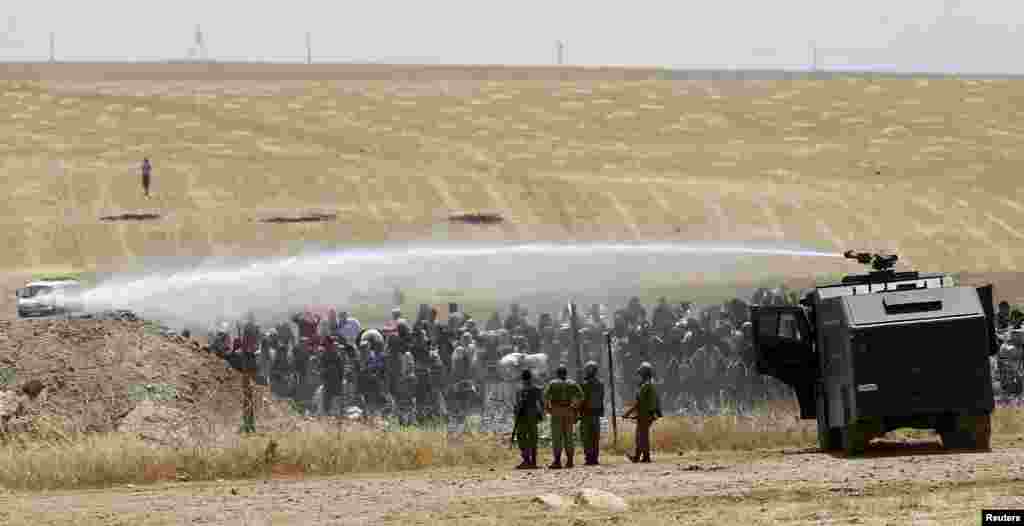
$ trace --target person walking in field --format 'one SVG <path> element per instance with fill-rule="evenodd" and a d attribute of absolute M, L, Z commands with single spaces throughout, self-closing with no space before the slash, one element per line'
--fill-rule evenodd
<path fill-rule="evenodd" d="M 151 196 L 149 191 L 151 182 L 151 172 L 152 168 L 150 162 L 148 158 L 144 158 L 141 169 L 142 175 L 142 184 L 144 192 L 145 197 L 148 198 Z"/>

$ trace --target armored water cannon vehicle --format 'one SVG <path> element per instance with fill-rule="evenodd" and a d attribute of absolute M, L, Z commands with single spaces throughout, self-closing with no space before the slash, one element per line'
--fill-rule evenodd
<path fill-rule="evenodd" d="M 998 352 L 992 286 L 974 287 L 957 286 L 949 275 L 894 270 L 898 256 L 849 252 L 844 255 L 874 269 L 869 273 L 845 276 L 840 282 L 815 287 L 795 306 L 768 305 L 751 307 L 752 333 L 758 373 L 775 377 L 795 389 L 802 419 L 817 419 L 819 448 L 826 451 L 843 449 L 849 456 L 864 452 L 870 440 L 898 428 L 935 429 L 948 449 L 989 449 L 991 428 L 990 419 L 994 401 L 989 357 Z"/>

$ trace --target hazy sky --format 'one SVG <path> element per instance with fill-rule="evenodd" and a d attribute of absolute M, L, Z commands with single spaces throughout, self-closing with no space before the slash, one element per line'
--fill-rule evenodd
<path fill-rule="evenodd" d="M 662 0 L 545 0 L 485 1 L 455 0 L 419 1 L 378 0 L 355 2 L 343 0 L 236 1 L 190 0 L 5 0 L 0 7 L 0 60 L 39 60 L 49 56 L 49 32 L 56 32 L 57 57 L 64 60 L 143 60 L 184 58 L 193 43 L 195 26 L 201 25 L 210 58 L 297 61 L 305 60 L 305 32 L 312 32 L 314 60 L 408 60 L 460 63 L 543 64 L 555 61 L 555 39 L 566 40 L 568 62 L 578 64 L 654 65 L 672 67 L 775 67 L 806 68 L 810 62 L 810 41 L 818 42 L 821 66 L 886 69 L 976 72 L 1024 72 L 1024 65 L 1011 60 L 1024 45 L 1024 35 L 1018 30 L 1024 17 L 1024 3 L 1012 0 L 860 0 L 856 2 L 833 0 L 717 0 L 701 2 Z"/>

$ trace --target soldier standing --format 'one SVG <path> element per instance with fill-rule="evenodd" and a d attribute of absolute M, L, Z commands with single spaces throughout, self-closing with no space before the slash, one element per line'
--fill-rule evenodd
<path fill-rule="evenodd" d="M 582 386 L 583 397 L 581 405 L 580 432 L 585 454 L 585 466 L 598 465 L 600 438 L 600 418 L 604 416 L 604 387 L 598 378 L 598 363 L 589 360 L 584 367 L 585 380 Z"/>
<path fill-rule="evenodd" d="M 522 462 L 516 469 L 537 469 L 538 423 L 543 420 L 544 410 L 542 399 L 543 394 L 539 388 L 533 385 L 531 372 L 527 369 L 521 372 L 522 386 L 517 393 L 515 407 L 515 432 L 513 438 L 517 443 L 521 452 Z"/>
<path fill-rule="evenodd" d="M 556 378 L 549 383 L 544 394 L 547 412 L 551 415 L 551 431 L 552 435 L 553 459 L 550 469 L 562 469 L 561 459 L 562 449 L 566 452 L 566 468 L 572 468 L 574 459 L 573 425 L 576 419 L 576 411 L 583 396 L 581 389 L 574 381 L 568 378 L 568 370 L 563 364 L 556 369 Z"/>
<path fill-rule="evenodd" d="M 635 452 L 633 456 L 626 456 L 634 463 L 639 462 L 650 463 L 650 429 L 655 420 L 662 416 L 659 399 L 652 381 L 653 377 L 653 370 L 650 364 L 645 362 L 638 368 L 637 373 L 640 378 L 641 384 L 637 394 L 636 402 L 622 417 L 627 418 L 636 417 Z"/>

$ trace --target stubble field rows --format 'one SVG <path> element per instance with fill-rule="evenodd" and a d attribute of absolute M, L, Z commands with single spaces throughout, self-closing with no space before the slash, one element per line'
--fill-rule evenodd
<path fill-rule="evenodd" d="M 904 260 L 922 269 L 1016 270 L 1024 255 L 1024 201 L 1014 176 L 1024 157 L 1016 80 L 850 79 L 826 80 L 725 81 L 601 80 L 219 81 L 8 81 L 1 84 L 0 112 L 11 117 L 0 123 L 0 188 L 10 196 L 0 214 L 5 247 L 0 268 L 17 269 L 67 265 L 76 268 L 107 266 L 147 255 L 200 255 L 291 252 L 304 242 L 371 242 L 389 239 L 545 239 L 766 241 L 796 243 L 827 249 L 863 248 L 899 250 Z M 278 211 L 328 210 L 339 214 L 334 223 L 267 225 L 252 220 Z M 482 228 L 446 224 L 449 212 L 487 210 L 505 214 L 505 225 Z M 159 222 L 131 224 L 101 222 L 99 216 L 142 209 L 164 215 Z M 145 155 L 154 161 L 154 199 L 142 199 L 137 166 Z"/>

